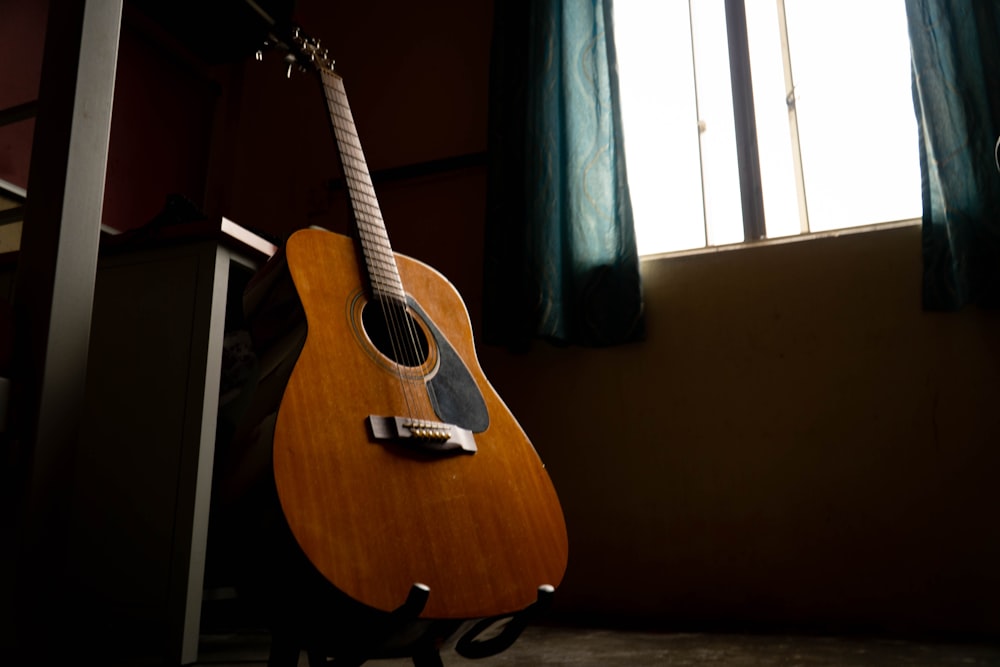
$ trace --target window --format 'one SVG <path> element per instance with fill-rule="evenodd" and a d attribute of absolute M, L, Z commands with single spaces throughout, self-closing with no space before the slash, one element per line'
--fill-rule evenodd
<path fill-rule="evenodd" d="M 911 95 L 909 45 L 904 2 L 881 0 L 842 0 L 836 3 L 818 3 L 813 0 L 697 0 L 661 2 L 615 0 L 615 26 L 626 155 L 640 254 L 657 253 L 917 218 L 921 213 L 918 137 Z M 741 90 L 741 72 L 747 72 L 753 85 Z M 740 23 L 745 20 L 745 39 L 740 41 Z M 731 77 L 731 61 L 738 76 Z"/>

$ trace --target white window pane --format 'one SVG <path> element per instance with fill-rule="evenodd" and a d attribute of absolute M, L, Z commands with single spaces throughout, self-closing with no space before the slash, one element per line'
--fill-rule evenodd
<path fill-rule="evenodd" d="M 781 45 L 780 27 L 777 0 L 745 0 L 749 49 L 751 65 L 754 102 L 766 230 L 766 237 L 771 238 L 798 234 L 803 230 L 795 178 L 792 139 Z"/>
<path fill-rule="evenodd" d="M 796 100 L 810 229 L 817 231 L 919 217 L 921 206 L 917 131 L 910 90 L 909 46 L 904 2 L 881 0 L 842 0 L 836 3 L 819 3 L 814 0 L 785 0 L 792 68 L 796 86 Z"/>
<path fill-rule="evenodd" d="M 646 254 L 703 247 L 705 242 L 696 112 L 691 57 L 690 21 L 686 2 L 648 2 L 644 0 L 619 0 L 614 3 L 616 40 L 627 166 L 639 251 Z"/>
<path fill-rule="evenodd" d="M 744 238 L 742 205 L 740 191 L 727 34 L 724 3 L 719 0 L 691 0 L 692 28 L 697 89 L 698 112 L 701 123 L 701 154 L 708 239 L 710 245 L 742 242 Z"/>

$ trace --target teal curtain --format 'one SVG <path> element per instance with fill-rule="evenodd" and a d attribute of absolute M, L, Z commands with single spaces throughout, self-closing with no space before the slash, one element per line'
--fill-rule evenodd
<path fill-rule="evenodd" d="M 603 346 L 637 340 L 643 332 L 642 296 L 633 221 L 625 168 L 612 23 L 611 0 L 503 0 L 495 3 L 490 81 L 489 178 L 485 255 L 483 335 L 486 342 L 521 350 L 536 338 L 568 345 Z"/>
<path fill-rule="evenodd" d="M 1000 179 L 994 153 L 1000 133 L 1000 4 L 991 0 L 906 0 L 911 45 L 914 105 L 919 127 L 923 206 L 923 301 L 928 310 L 954 310 L 971 303 L 987 307 L 1000 307 Z"/>

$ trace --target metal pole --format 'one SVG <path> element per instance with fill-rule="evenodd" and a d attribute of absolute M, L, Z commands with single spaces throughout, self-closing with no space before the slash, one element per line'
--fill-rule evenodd
<path fill-rule="evenodd" d="M 737 155 L 739 166 L 745 240 L 750 241 L 765 238 L 766 234 L 758 147 L 745 9 L 743 0 L 725 0 L 735 126 L 737 141 Z"/>
<path fill-rule="evenodd" d="M 797 108 L 795 84 L 793 74 L 785 6 L 784 0 L 777 0 L 777 12 L 786 91 L 786 102 L 788 113 L 794 172 L 798 197 L 798 205 L 801 233 L 809 233 L 810 229 L 808 214 L 808 208 L 803 168 L 797 116 Z"/>
<path fill-rule="evenodd" d="M 123 0 L 51 0 L 50 5 L 24 222 L 13 297 L 17 331 L 12 403 L 15 492 L 15 559 L 14 610 L 22 625 L 18 639 L 30 649 L 57 652 L 52 632 L 61 637 L 66 627 L 52 623 L 51 614 L 73 613 L 72 596 L 64 582 L 65 548 L 68 543 L 73 486 L 73 465 L 83 401 L 122 9 Z"/>

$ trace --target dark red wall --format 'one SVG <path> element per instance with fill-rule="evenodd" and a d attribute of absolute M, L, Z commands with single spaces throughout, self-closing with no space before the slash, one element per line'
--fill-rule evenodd
<path fill-rule="evenodd" d="M 488 73 L 492 3 L 449 0 L 430 3 L 336 3 L 313 0 L 297 2 L 296 18 L 307 32 L 328 47 L 343 78 L 370 169 L 375 171 L 449 157 L 480 153 L 486 150 Z M 231 175 L 222 210 L 237 222 L 283 235 L 305 225 L 316 224 L 342 231 L 346 225 L 343 198 L 329 193 L 325 184 L 339 176 L 325 105 L 318 83 L 311 75 L 295 74 L 288 80 L 279 55 L 267 54 L 263 63 L 252 62 L 242 70 L 232 150 L 225 152 Z M 481 289 L 482 227 L 485 205 L 485 168 L 472 168 L 421 179 L 379 185 L 377 191 L 394 249 L 421 258 L 445 273 L 467 297 L 474 321 L 478 321 L 478 295 Z"/>
<path fill-rule="evenodd" d="M 310 224 L 343 226 L 342 201 L 328 193 L 327 183 L 339 176 L 319 83 L 312 75 L 297 73 L 287 80 L 280 54 L 267 52 L 261 64 L 248 57 L 229 65 L 206 67 L 132 5 L 126 2 L 120 46 L 103 223 L 122 231 L 143 225 L 160 209 L 167 193 L 181 193 L 215 214 L 278 236 Z M 336 3 L 319 0 L 298 0 L 293 19 L 328 47 L 345 82 L 371 169 L 376 170 L 485 151 L 486 145 L 486 107 L 491 3 L 448 0 L 432 3 Z M 380 186 L 388 226 L 399 250 L 447 258 L 469 241 L 476 244 L 481 213 L 483 178 L 480 174 L 455 173 L 433 179 L 425 188 L 409 182 Z M 0 109 L 36 98 L 40 77 L 47 3 L 34 0 L 0 0 Z M 32 121 L 0 129 L 0 177 L 26 187 Z M 442 181 L 455 180 L 454 187 L 442 187 Z"/>
<path fill-rule="evenodd" d="M 41 70 L 45 23 L 47 14 L 47 3 L 43 0 L 0 0 L 0 109 L 5 109 L 37 99 Z M 0 178 L 21 187 L 26 187 L 27 183 L 31 140 L 34 124 L 32 119 L 5 126 L 0 126 Z"/>

